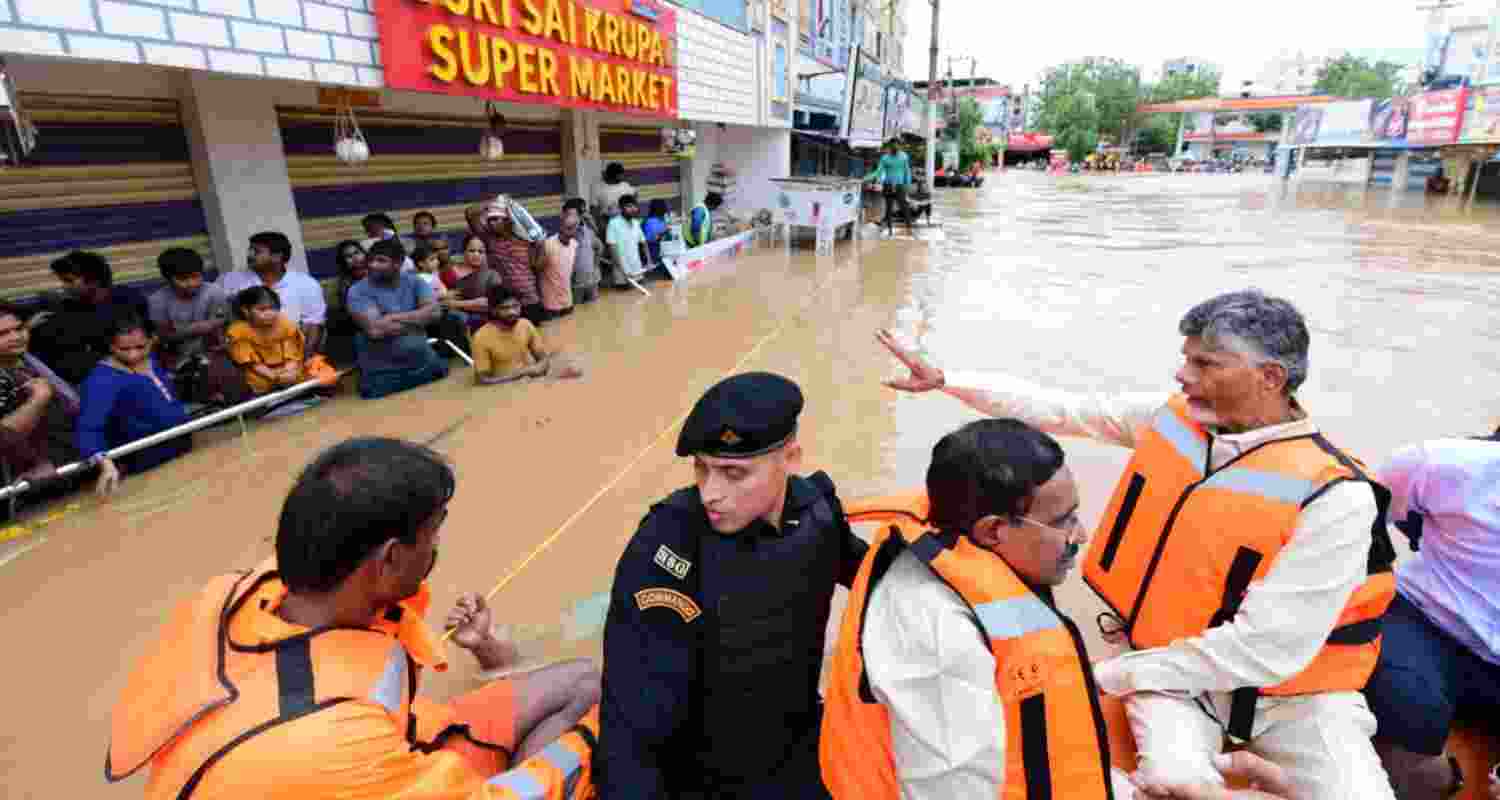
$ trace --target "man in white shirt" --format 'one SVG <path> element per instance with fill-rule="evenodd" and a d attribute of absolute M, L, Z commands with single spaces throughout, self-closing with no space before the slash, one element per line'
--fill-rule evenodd
<path fill-rule="evenodd" d="M 1392 491 L 1391 518 L 1413 539 L 1418 551 L 1397 570 L 1397 596 L 1385 621 L 1379 665 L 1365 690 L 1378 724 L 1376 743 L 1400 800 L 1437 800 L 1455 795 L 1463 784 L 1481 785 L 1490 779 L 1482 775 L 1464 775 L 1456 759 L 1444 757 L 1444 748 L 1456 717 L 1480 723 L 1493 735 L 1500 734 L 1500 562 L 1500 432 L 1485 438 L 1436 440 L 1408 446 L 1395 453 L 1379 471 L 1380 481 Z"/>
<path fill-rule="evenodd" d="M 1050 588 L 1063 582 L 1089 537 L 1078 518 L 1078 488 L 1054 438 L 1015 419 L 973 421 L 937 442 L 927 474 L 926 493 L 852 501 L 844 507 L 852 522 L 875 523 L 880 530 L 853 584 L 829 678 L 820 757 L 826 782 L 835 800 L 943 800 L 950 798 L 1066 797 L 1129 800 L 1137 794 L 1127 775 L 1110 767 L 1105 715 L 1097 703 L 1082 638 L 1074 623 L 1054 606 Z M 1242 752 L 1239 765 L 1222 758 L 1214 766 L 1275 791 L 1285 789 L 1278 768 Z M 1268 796 L 1251 792 L 1229 793 L 1218 785 L 1163 787 L 1155 796 L 1246 800 Z"/>
<path fill-rule="evenodd" d="M 1373 668 L 1378 629 L 1381 570 L 1395 557 L 1383 527 L 1383 496 L 1349 459 L 1327 443 L 1294 397 L 1307 374 L 1309 334 L 1300 313 L 1288 302 L 1249 290 L 1214 297 L 1189 311 L 1179 324 L 1185 362 L 1176 375 L 1183 393 L 1092 397 L 1050 390 L 1007 376 L 943 373 L 881 331 L 878 339 L 911 370 L 911 377 L 887 384 L 910 393 L 941 390 L 986 414 L 1022 419 L 1052 434 L 1090 437 L 1136 450 L 1089 554 L 1085 577 L 1123 617 L 1123 632 L 1138 643 L 1143 618 L 1213 616 L 1195 631 L 1094 665 L 1100 690 L 1125 698 L 1139 755 L 1138 780 L 1150 787 L 1183 782 L 1222 782 L 1212 763 L 1228 732 L 1286 771 L 1293 800 L 1394 797 L 1370 739 L 1377 725 L 1359 691 Z M 1110 601 L 1096 567 L 1145 578 L 1129 588 L 1137 603 Z M 1278 540 L 1272 553 L 1250 550 L 1246 566 L 1235 551 L 1232 565 L 1207 554 L 1256 536 Z M 1317 482 L 1246 466 L 1266 459 L 1323 469 Z M 1192 522 L 1243 509 L 1255 511 L 1218 529 Z M 1179 458 L 1171 470 L 1135 469 L 1144 453 L 1156 459 Z M 1176 580 L 1200 567 L 1202 585 Z M 1172 579 L 1151 583 L 1163 563 Z M 1315 690 L 1281 693 L 1299 681 Z M 1206 580 L 1227 575 L 1217 589 Z"/>
<path fill-rule="evenodd" d="M 620 283 L 630 280 L 639 281 L 646 273 L 646 245 L 641 223 L 638 218 L 639 207 L 634 195 L 624 195 L 619 202 L 619 213 L 610 219 L 606 232 L 607 243 L 612 249 L 616 265 L 620 272 L 619 279 Z"/>
<path fill-rule="evenodd" d="M 308 358 L 320 352 L 323 344 L 322 334 L 327 312 L 326 301 L 321 284 L 307 273 L 287 269 L 292 253 L 291 241 L 280 232 L 269 231 L 251 235 L 247 269 L 226 271 L 219 279 L 219 284 L 232 301 L 239 291 L 262 284 L 276 291 L 281 303 L 281 313 L 301 326 L 306 340 L 305 352 Z"/>

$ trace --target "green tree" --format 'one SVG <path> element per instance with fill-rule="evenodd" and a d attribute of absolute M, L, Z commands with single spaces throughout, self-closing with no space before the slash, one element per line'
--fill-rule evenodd
<path fill-rule="evenodd" d="M 960 168 L 965 168 L 980 156 L 977 132 L 983 121 L 983 112 L 974 97 L 964 97 L 959 103 L 957 130 L 959 138 Z"/>
<path fill-rule="evenodd" d="M 1262 112 L 1249 114 L 1249 122 L 1257 133 L 1276 132 L 1282 131 L 1283 121 L 1283 115 L 1278 112 Z"/>
<path fill-rule="evenodd" d="M 1139 108 L 1146 103 L 1163 103 L 1218 94 L 1219 77 L 1213 73 L 1172 75 L 1153 85 L 1143 85 L 1139 68 L 1111 58 L 1087 58 L 1055 66 L 1045 71 L 1041 83 L 1041 127 L 1056 136 L 1060 147 L 1066 148 L 1076 158 L 1092 149 L 1100 139 L 1107 139 L 1148 151 L 1168 151 L 1174 146 L 1182 114 L 1143 114 Z"/>
<path fill-rule="evenodd" d="M 1389 61 L 1372 62 L 1362 57 L 1346 54 L 1335 60 L 1330 61 L 1320 69 L 1314 88 L 1315 93 L 1351 98 L 1364 98 L 1385 99 L 1394 95 L 1397 91 L 1403 66 Z"/>
<path fill-rule="evenodd" d="M 1201 73 L 1178 73 L 1169 76 L 1146 89 L 1147 100 L 1151 103 L 1169 103 L 1183 100 L 1217 96 L 1220 82 L 1219 74 L 1211 72 Z M 1184 114 L 1180 113 L 1151 114 L 1145 123 L 1145 128 L 1137 139 L 1137 147 L 1146 152 L 1172 152 L 1175 147 L 1179 128 L 1183 125 Z"/>

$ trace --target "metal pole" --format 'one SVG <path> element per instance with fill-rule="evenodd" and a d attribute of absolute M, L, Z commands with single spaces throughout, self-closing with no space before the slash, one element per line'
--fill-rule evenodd
<path fill-rule="evenodd" d="M 103 457 L 113 460 L 242 415 L 250 411 L 269 406 L 291 398 L 326 384 L 320 380 L 309 380 L 292 387 L 222 410 L 126 444 L 104 453 Z M 0 501 L 25 492 L 36 486 L 31 482 L 22 480 L 8 486 L 0 487 Z M 52 477 L 62 477 L 89 467 L 93 462 L 92 458 L 68 464 L 58 468 Z"/>
<path fill-rule="evenodd" d="M 938 75 L 939 7 L 940 0 L 930 0 L 932 8 L 928 93 L 925 124 L 927 145 L 925 159 L 925 178 L 927 192 L 929 196 L 935 192 L 936 146 L 936 120 L 933 93 L 936 88 Z"/>

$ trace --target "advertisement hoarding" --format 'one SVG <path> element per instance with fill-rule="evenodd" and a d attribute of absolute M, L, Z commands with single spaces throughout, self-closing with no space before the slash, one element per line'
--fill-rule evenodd
<path fill-rule="evenodd" d="M 884 93 L 878 70 L 867 53 L 861 51 L 857 54 L 846 128 L 846 136 L 852 147 L 879 147 L 882 141 L 883 127 Z"/>
<path fill-rule="evenodd" d="M 1407 142 L 1414 146 L 1435 146 L 1454 143 L 1457 138 L 1459 125 L 1463 117 L 1466 89 L 1452 89 L 1421 94 L 1410 97 L 1410 109 L 1407 127 Z"/>
<path fill-rule="evenodd" d="M 495 101 L 594 109 L 670 119 L 678 115 L 675 51 L 676 11 L 658 0 L 549 0 L 545 3 L 501 0 L 376 0 L 385 83 L 390 88 L 475 97 Z"/>
<path fill-rule="evenodd" d="M 1296 109 L 1292 139 L 1292 143 L 1296 145 L 1312 145 L 1317 139 L 1324 109 L 1320 106 L 1301 106 Z"/>
<path fill-rule="evenodd" d="M 1371 128 L 1371 114 L 1373 101 L 1368 99 L 1325 104 L 1322 108 L 1322 113 L 1314 144 L 1318 146 L 1350 146 L 1370 143 L 1373 139 Z"/>
<path fill-rule="evenodd" d="M 1468 105 L 1471 106 L 1464 120 L 1458 141 L 1464 143 L 1500 143 L 1500 86 L 1490 86 L 1471 90 Z"/>

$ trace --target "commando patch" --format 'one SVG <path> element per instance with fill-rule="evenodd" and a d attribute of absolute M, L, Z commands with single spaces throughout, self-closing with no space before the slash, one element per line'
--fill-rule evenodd
<path fill-rule="evenodd" d="M 686 622 L 691 622 L 702 614 L 701 609 L 691 598 L 675 590 L 662 587 L 654 587 L 637 591 L 634 596 L 639 609 L 643 611 L 653 608 L 662 607 L 675 612 Z"/>

